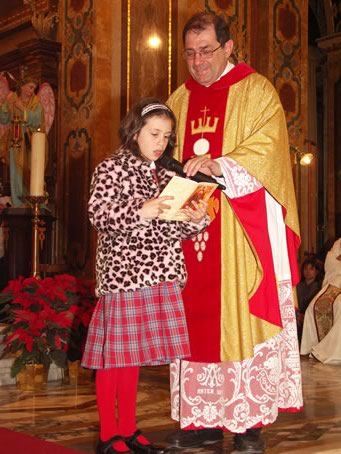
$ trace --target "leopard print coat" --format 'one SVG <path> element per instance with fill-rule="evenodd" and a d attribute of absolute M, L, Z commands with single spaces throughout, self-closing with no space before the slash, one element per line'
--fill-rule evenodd
<path fill-rule="evenodd" d="M 158 173 L 158 184 L 154 179 L 151 171 L 150 164 L 132 155 L 129 151 L 120 149 L 118 153 L 106 159 L 97 166 L 92 178 L 89 205 L 89 215 L 90 221 L 98 233 L 96 261 L 96 273 L 97 281 L 96 292 L 97 296 L 117 292 L 135 291 L 147 286 L 153 286 L 166 281 L 178 281 L 181 287 L 184 287 L 187 277 L 182 246 L 182 240 L 192 238 L 206 227 L 209 221 L 207 216 L 198 225 L 190 222 L 168 221 L 159 219 L 147 220 L 140 217 L 140 210 L 147 199 L 156 198 L 175 173 L 159 168 Z"/>

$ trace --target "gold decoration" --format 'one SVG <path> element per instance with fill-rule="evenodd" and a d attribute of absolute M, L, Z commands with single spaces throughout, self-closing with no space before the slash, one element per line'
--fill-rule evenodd
<path fill-rule="evenodd" d="M 12 125 L 12 138 L 11 143 L 12 147 L 16 148 L 20 148 L 21 147 L 22 137 L 22 123 L 21 119 L 19 115 L 15 114 L 14 116 L 13 114 Z"/>
<path fill-rule="evenodd" d="M 47 39 L 51 39 L 55 32 L 56 26 L 58 22 L 58 12 L 45 11 L 39 12 L 37 10 L 36 0 L 23 0 L 25 4 L 30 7 L 33 14 L 31 20 L 33 26 L 37 33 L 40 38 Z"/>
<path fill-rule="evenodd" d="M 40 248 L 42 248 L 44 239 L 44 232 L 41 224 L 42 220 L 39 219 L 40 209 L 39 210 L 40 205 L 46 202 L 48 198 L 47 196 L 37 196 L 27 195 L 26 200 L 33 206 L 33 216 L 32 221 L 33 225 L 32 232 L 32 277 L 40 278 L 39 267 L 39 242 L 40 244 Z"/>
<path fill-rule="evenodd" d="M 45 234 L 46 232 L 45 221 L 41 220 L 40 219 L 38 226 L 38 232 L 39 244 L 41 251 L 43 248 L 44 242 L 46 238 Z"/>
<path fill-rule="evenodd" d="M 192 134 L 203 133 L 208 132 L 213 134 L 216 130 L 219 118 L 215 117 L 213 125 L 210 125 L 211 120 L 211 116 L 208 116 L 206 121 L 204 125 L 203 123 L 203 119 L 201 118 L 198 119 L 198 125 L 199 126 L 195 127 L 195 120 L 191 121 L 191 130 Z"/>
<path fill-rule="evenodd" d="M 203 112 L 203 118 L 199 118 L 198 121 L 198 125 L 199 126 L 195 127 L 195 120 L 191 121 L 191 133 L 192 135 L 200 133 L 215 133 L 218 123 L 219 119 L 218 117 L 214 117 L 214 123 L 210 126 L 211 121 L 211 117 L 209 116 L 206 117 L 207 112 L 209 112 L 209 108 L 208 110 L 206 106 L 205 107 L 201 112 Z"/>

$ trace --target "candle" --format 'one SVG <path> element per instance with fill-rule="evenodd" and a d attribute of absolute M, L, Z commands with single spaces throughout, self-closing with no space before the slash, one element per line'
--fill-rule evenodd
<path fill-rule="evenodd" d="M 30 181 L 30 196 L 44 196 L 44 182 L 45 160 L 45 133 L 41 132 L 35 132 L 32 134 L 31 151 L 31 158 Z"/>

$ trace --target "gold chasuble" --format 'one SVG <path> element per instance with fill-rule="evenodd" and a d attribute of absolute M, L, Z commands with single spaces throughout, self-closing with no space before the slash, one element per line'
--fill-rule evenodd
<path fill-rule="evenodd" d="M 318 341 L 321 342 L 329 332 L 332 328 L 334 324 L 334 304 L 337 298 L 341 293 L 341 288 L 336 287 L 332 285 L 329 285 L 325 292 L 319 296 L 314 305 L 314 316 Z"/>
<path fill-rule="evenodd" d="M 202 86 L 191 78 L 174 92 L 167 102 L 174 112 L 178 120 L 177 159 L 184 161 L 196 155 L 206 154 L 213 159 L 225 156 L 230 157 L 247 170 L 282 207 L 287 231 L 288 254 L 290 261 L 293 285 L 299 280 L 296 259 L 296 250 L 299 244 L 299 231 L 285 116 L 277 94 L 270 83 L 246 64 L 240 63 L 209 87 Z M 208 211 L 212 221 L 207 230 L 193 240 L 184 242 L 184 248 L 189 277 L 183 294 L 191 346 L 191 361 L 200 362 L 238 361 L 253 357 L 255 346 L 278 334 L 281 330 L 278 296 L 276 288 L 272 298 L 259 302 L 256 310 L 250 311 L 250 302 L 266 279 L 256 248 L 245 230 L 242 219 L 237 217 L 228 198 L 217 189 L 210 200 Z M 254 94 L 248 97 L 249 90 Z"/>

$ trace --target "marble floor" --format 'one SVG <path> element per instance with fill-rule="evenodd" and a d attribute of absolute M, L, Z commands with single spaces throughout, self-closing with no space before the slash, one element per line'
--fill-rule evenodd
<path fill-rule="evenodd" d="M 13 385 L 0 386 L 0 427 L 14 430 L 70 447 L 85 453 L 94 453 L 99 428 L 94 389 L 94 383 L 79 386 L 63 385 L 59 381 L 49 382 L 46 391 L 33 393 L 20 391 Z M 341 368 L 322 364 L 316 361 L 302 358 L 302 364 L 305 404 L 304 411 L 297 413 L 282 413 L 275 424 L 263 429 L 263 433 L 267 446 L 266 454 L 299 454 L 341 454 Z M 143 429 L 152 441 L 164 443 L 171 432 L 177 428 L 177 424 L 170 420 L 168 373 L 168 366 L 149 368 L 142 368 L 139 388 L 137 414 L 139 428 Z M 201 449 L 182 450 L 186 454 L 193 452 L 207 454 L 232 453 L 232 434 L 225 434 L 224 441 Z"/>

